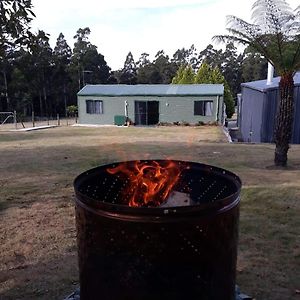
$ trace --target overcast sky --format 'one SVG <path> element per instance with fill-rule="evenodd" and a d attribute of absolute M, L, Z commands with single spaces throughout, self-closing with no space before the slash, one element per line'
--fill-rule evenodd
<path fill-rule="evenodd" d="M 54 48 L 59 32 L 63 33 L 70 47 L 73 48 L 74 41 L 73 37 L 79 28 L 89 27 L 91 30 L 90 41 L 98 47 L 98 52 L 104 55 L 107 63 L 114 70 L 122 68 L 127 54 L 130 50 L 133 54 L 136 62 L 142 52 L 150 53 L 151 60 L 155 54 L 162 49 L 171 57 L 178 48 L 189 48 L 193 43 L 198 51 L 203 50 L 211 42 L 213 35 L 225 33 L 226 15 L 234 15 L 250 21 L 253 0 L 110 0 L 106 1 L 92 0 L 74 0 L 70 1 L 56 0 L 46 1 L 32 0 L 36 17 L 32 23 L 32 31 L 43 30 L 50 35 L 50 44 Z M 294 10 L 298 4 L 300 0 L 287 0 Z M 217 48 L 222 45 L 213 45 Z"/>

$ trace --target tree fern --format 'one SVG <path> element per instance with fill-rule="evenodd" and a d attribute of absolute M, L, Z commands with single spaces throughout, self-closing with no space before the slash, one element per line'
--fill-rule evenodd
<path fill-rule="evenodd" d="M 300 5 L 294 12 L 285 0 L 258 0 L 253 4 L 252 11 L 252 19 L 253 23 L 249 23 L 235 16 L 227 16 L 227 29 L 230 34 L 216 36 L 212 39 L 223 42 L 231 41 L 246 45 L 250 45 L 251 48 L 262 54 L 275 68 L 277 72 L 281 77 L 280 84 L 280 99 L 277 111 L 276 120 L 274 131 L 274 140 L 276 144 L 274 161 L 276 165 L 286 166 L 287 162 L 287 156 L 292 130 L 294 107 L 293 91 L 294 87 L 293 77 L 295 73 L 300 67 Z"/>

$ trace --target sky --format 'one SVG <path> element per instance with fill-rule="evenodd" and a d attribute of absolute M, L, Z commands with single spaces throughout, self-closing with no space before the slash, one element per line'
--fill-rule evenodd
<path fill-rule="evenodd" d="M 53 49 L 58 36 L 62 31 L 71 49 L 75 43 L 74 36 L 79 28 L 89 27 L 91 31 L 89 38 L 90 42 L 98 47 L 98 52 L 104 56 L 107 63 L 113 71 L 122 68 L 126 57 L 130 50 L 133 54 L 135 61 L 139 59 L 141 53 L 149 53 L 151 61 L 159 50 L 163 50 L 171 57 L 177 49 L 189 48 L 193 43 L 198 51 L 205 49 L 208 44 L 212 43 L 216 49 L 223 46 L 212 42 L 212 36 L 226 33 L 226 15 L 234 15 L 251 22 L 251 7 L 255 0 L 130 0 L 111 0 L 107 1 L 91 0 L 74 0 L 70 1 L 56 0 L 46 1 L 32 0 L 33 8 L 36 18 L 31 22 L 32 31 L 36 33 L 40 29 L 50 34 L 50 44 Z M 291 7 L 295 9 L 299 3 L 299 0 L 287 0 Z"/>

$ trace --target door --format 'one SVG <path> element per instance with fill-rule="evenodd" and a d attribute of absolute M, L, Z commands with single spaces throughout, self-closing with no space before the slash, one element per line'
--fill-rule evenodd
<path fill-rule="evenodd" d="M 138 125 L 154 125 L 158 123 L 159 121 L 159 101 L 135 101 L 135 124 Z"/>
<path fill-rule="evenodd" d="M 145 101 L 135 101 L 135 124 L 138 125 L 147 125 L 147 102 Z"/>

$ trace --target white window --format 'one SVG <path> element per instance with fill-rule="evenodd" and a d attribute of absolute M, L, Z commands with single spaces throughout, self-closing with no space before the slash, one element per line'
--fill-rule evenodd
<path fill-rule="evenodd" d="M 86 100 L 86 113 L 89 114 L 103 114 L 103 101 L 101 100 Z"/>

